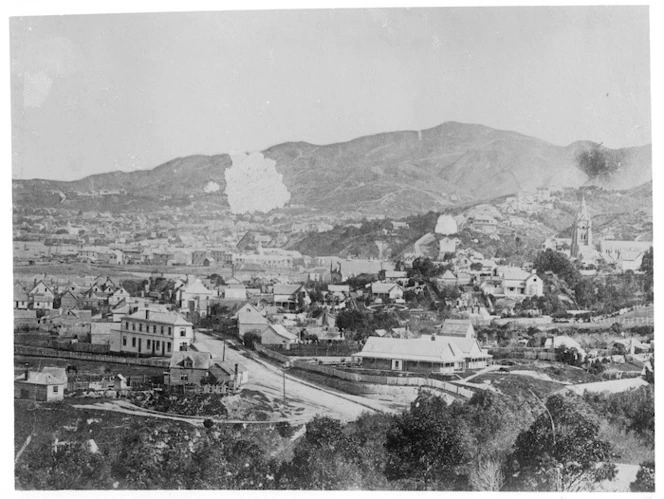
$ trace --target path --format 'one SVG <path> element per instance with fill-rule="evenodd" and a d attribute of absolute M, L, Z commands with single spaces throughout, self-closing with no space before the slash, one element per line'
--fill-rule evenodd
<path fill-rule="evenodd" d="M 354 420 L 362 413 L 367 411 L 388 412 L 393 413 L 400 412 L 405 406 L 384 401 L 344 393 L 297 378 L 286 373 L 280 369 L 260 359 L 249 357 L 246 352 L 238 347 L 233 348 L 228 345 L 233 344 L 233 340 L 226 340 L 225 361 L 231 364 L 238 363 L 249 371 L 249 381 L 244 387 L 250 389 L 258 390 L 271 399 L 283 398 L 284 379 L 287 402 L 293 406 L 304 408 L 302 415 L 311 418 L 317 415 L 328 416 L 345 421 Z M 224 347 L 223 342 L 211 336 L 197 332 L 195 346 L 198 351 L 206 351 L 212 353 L 215 357 L 222 359 Z"/>

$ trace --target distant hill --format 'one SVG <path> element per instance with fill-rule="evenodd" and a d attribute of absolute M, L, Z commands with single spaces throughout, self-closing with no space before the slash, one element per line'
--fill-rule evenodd
<path fill-rule="evenodd" d="M 651 180 L 651 146 L 612 150 L 581 140 L 563 148 L 513 131 L 498 130 L 481 125 L 447 122 L 428 130 L 391 132 L 357 138 L 348 142 L 319 146 L 303 142 L 292 142 L 276 145 L 262 152 L 265 156 L 274 160 L 291 195 L 290 204 L 331 213 L 337 212 L 398 217 L 451 207 L 458 204 L 479 202 L 525 190 L 551 186 L 574 187 L 597 185 L 609 189 L 626 189 L 636 187 Z M 103 202 L 98 198 L 94 201 L 75 193 L 111 191 L 114 199 L 109 204 L 118 210 L 157 206 L 167 199 L 173 206 L 204 195 L 226 207 L 224 170 L 232 164 L 227 154 L 213 156 L 192 156 L 175 159 L 151 170 L 106 173 L 71 182 L 40 180 L 14 180 L 14 203 L 33 206 L 56 205 L 62 201 L 61 193 L 66 196 L 66 203 L 75 208 Z M 578 165 L 579 154 L 589 150 L 601 151 L 613 158 L 612 169 L 604 175 Z M 210 181 L 219 184 L 218 192 L 205 194 L 203 189 Z"/>

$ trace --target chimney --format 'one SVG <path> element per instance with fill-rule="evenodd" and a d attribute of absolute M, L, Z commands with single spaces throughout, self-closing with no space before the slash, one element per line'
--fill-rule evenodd
<path fill-rule="evenodd" d="M 26 368 L 24 372 L 24 379 L 27 381 L 29 377 L 29 370 Z"/>

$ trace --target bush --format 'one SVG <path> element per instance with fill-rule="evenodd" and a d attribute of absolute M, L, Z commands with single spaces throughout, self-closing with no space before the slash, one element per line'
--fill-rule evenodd
<path fill-rule="evenodd" d="M 246 332 L 243 338 L 243 342 L 244 344 L 247 348 L 254 349 L 254 344 L 261 344 L 261 337 L 260 333 L 254 332 Z"/>
<path fill-rule="evenodd" d="M 633 492 L 655 492 L 655 465 L 654 461 L 647 461 L 642 463 L 637 473 L 636 480 L 630 484 L 630 490 Z"/>

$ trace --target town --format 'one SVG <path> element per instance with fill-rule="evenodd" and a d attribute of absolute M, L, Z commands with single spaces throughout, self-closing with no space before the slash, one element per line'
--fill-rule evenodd
<path fill-rule="evenodd" d="M 591 397 L 647 391 L 653 372 L 652 243 L 646 239 L 652 226 L 632 227 L 631 240 L 615 240 L 615 228 L 596 233 L 586 198 L 597 199 L 607 194 L 592 190 L 566 192 L 538 189 L 491 204 L 475 205 L 461 213 L 424 217 L 431 225 L 424 234 L 410 232 L 409 221 L 399 220 L 307 222 L 279 228 L 271 218 L 259 216 L 215 226 L 194 225 L 185 212 L 121 218 L 102 213 L 74 215 L 67 210 L 16 210 L 14 247 L 15 395 L 19 400 L 68 403 L 67 419 L 77 410 L 91 416 L 114 413 L 148 418 L 156 413 L 200 427 L 231 421 L 297 428 L 326 416 L 350 423 L 365 413 L 397 414 L 426 393 L 446 402 L 468 403 L 479 396 L 523 397 L 534 411 L 548 394 L 568 391 Z M 325 236 L 341 227 L 359 229 L 370 225 L 379 239 L 372 247 L 390 256 L 309 256 L 285 247 L 292 238 Z M 533 226 L 533 218 L 571 196 L 567 209 L 576 210 L 569 230 L 547 236 L 529 249 L 527 233 L 522 246 L 482 254 L 487 242 L 496 244 L 514 236 L 514 226 Z M 394 255 L 390 237 L 406 231 L 412 242 Z M 60 428 L 48 443 L 56 447 L 71 438 Z M 86 445 L 98 452 L 98 444 L 91 438 Z"/>
<path fill-rule="evenodd" d="M 14 491 L 159 491 L 164 490 L 535 492 L 655 492 L 655 231 L 651 83 L 651 9 L 647 6 L 446 7 L 219 10 L 161 12 L 138 6 L 125 13 L 90 1 L 85 7 L 51 6 L 45 16 L 22 4 L 8 20 L 11 104 L 11 213 L 12 254 Z"/>

